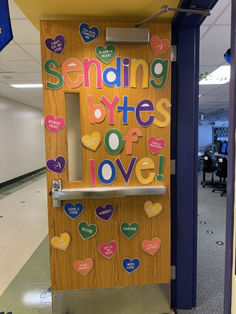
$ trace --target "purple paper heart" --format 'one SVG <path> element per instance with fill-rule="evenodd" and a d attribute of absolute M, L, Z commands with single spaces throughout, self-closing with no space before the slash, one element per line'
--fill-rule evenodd
<path fill-rule="evenodd" d="M 55 39 L 53 39 L 49 38 L 45 40 L 45 44 L 48 49 L 53 52 L 57 54 L 61 54 L 63 52 L 65 44 L 65 39 L 63 35 L 59 34 L 60 35 L 56 35 Z"/>
<path fill-rule="evenodd" d="M 62 173 L 63 169 L 64 171 L 65 164 L 65 160 L 63 156 L 59 156 L 55 159 L 57 160 L 51 160 L 51 159 L 46 162 L 46 166 L 48 169 L 48 170 L 58 173 Z"/>
<path fill-rule="evenodd" d="M 105 207 L 100 206 L 96 208 L 95 212 L 97 217 L 98 217 L 103 220 L 108 221 L 112 216 L 114 212 L 114 209 L 112 204 L 106 204 Z"/>

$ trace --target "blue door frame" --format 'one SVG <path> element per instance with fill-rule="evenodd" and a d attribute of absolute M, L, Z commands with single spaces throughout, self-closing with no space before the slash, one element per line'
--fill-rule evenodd
<path fill-rule="evenodd" d="M 224 314 L 228 314 L 231 313 L 232 276 L 233 256 L 233 240 L 234 218 L 234 204 L 235 174 L 235 139 L 236 117 L 236 18 L 236 1 L 232 0 L 231 23 L 231 72 L 230 91 L 229 114 L 229 152 L 228 163 L 227 186 L 227 203 L 226 226 L 226 242 L 225 269 L 225 275 L 224 304 Z"/>
<path fill-rule="evenodd" d="M 177 46 L 177 61 L 172 63 L 172 122 L 171 159 L 176 160 L 176 174 L 171 177 L 171 185 L 172 195 L 171 199 L 172 219 L 172 250 L 171 254 L 172 258 L 171 263 L 176 266 L 176 280 L 172 280 L 171 295 L 172 308 L 181 309 L 190 309 L 196 306 L 197 253 L 197 210 L 198 202 L 197 197 L 198 181 L 197 174 L 198 128 L 199 73 L 199 28 L 205 18 L 196 14 L 189 16 L 185 14 L 178 14 L 173 18 L 172 29 L 172 45 Z M 218 0 L 182 0 L 180 8 L 188 8 L 192 5 L 204 9 L 212 9 Z"/>

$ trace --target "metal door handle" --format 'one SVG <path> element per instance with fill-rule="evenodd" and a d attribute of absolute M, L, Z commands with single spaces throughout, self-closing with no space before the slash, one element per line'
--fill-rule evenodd
<path fill-rule="evenodd" d="M 162 185 L 160 186 L 146 186 L 114 187 L 110 187 L 84 188 L 76 189 L 78 188 L 68 189 L 62 189 L 61 180 L 53 180 L 52 189 L 52 194 L 51 192 L 53 203 L 53 207 L 61 207 L 61 201 L 64 200 L 98 199 L 113 198 L 123 198 L 127 196 L 134 196 L 155 195 L 162 195 L 166 194 L 166 187 Z"/>

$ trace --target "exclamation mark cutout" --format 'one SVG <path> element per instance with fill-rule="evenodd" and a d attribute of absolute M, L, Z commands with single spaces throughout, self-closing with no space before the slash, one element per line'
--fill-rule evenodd
<path fill-rule="evenodd" d="M 164 178 L 163 173 L 164 168 L 165 156 L 160 156 L 159 159 L 159 168 L 157 177 L 157 181 L 161 182 L 161 180 L 162 182 Z"/>

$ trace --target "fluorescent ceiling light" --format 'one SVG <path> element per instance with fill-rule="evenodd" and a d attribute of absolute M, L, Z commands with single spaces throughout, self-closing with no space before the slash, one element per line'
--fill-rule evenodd
<path fill-rule="evenodd" d="M 42 88 L 43 85 L 41 84 L 11 84 L 12 87 L 17 88 Z"/>
<path fill-rule="evenodd" d="M 214 85 L 225 84 L 229 82 L 230 80 L 230 65 L 222 65 L 199 82 L 200 85 Z"/>

